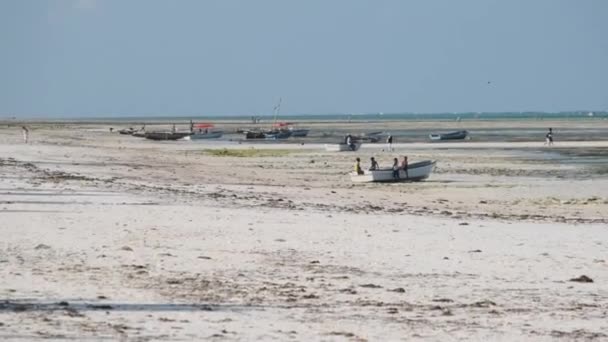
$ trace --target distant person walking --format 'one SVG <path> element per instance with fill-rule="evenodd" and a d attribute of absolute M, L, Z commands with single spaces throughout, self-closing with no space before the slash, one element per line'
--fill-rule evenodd
<path fill-rule="evenodd" d="M 22 131 L 24 143 L 27 144 L 29 141 L 29 130 L 26 126 L 22 126 Z"/>
<path fill-rule="evenodd" d="M 393 141 L 393 136 L 389 134 L 387 138 L 387 145 L 388 145 L 387 147 L 389 152 L 393 151 L 392 145 Z"/>
<path fill-rule="evenodd" d="M 549 128 L 549 130 L 545 137 L 545 145 L 552 146 L 553 144 L 553 135 L 552 128 Z"/>

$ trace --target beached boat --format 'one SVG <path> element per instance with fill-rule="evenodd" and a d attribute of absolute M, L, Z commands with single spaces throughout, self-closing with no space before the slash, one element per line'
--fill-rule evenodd
<path fill-rule="evenodd" d="M 135 129 L 131 128 L 127 128 L 129 129 L 122 129 L 118 131 L 120 133 L 118 134 L 127 135 L 132 135 L 135 131 Z"/>
<path fill-rule="evenodd" d="M 217 139 L 222 137 L 223 135 L 223 131 L 209 131 L 205 132 L 195 132 L 191 135 L 188 137 L 192 140 L 211 139 Z"/>
<path fill-rule="evenodd" d="M 396 182 L 419 181 L 428 178 L 434 169 L 436 162 L 428 160 L 409 164 L 408 167 L 407 176 L 404 170 L 399 170 L 399 178 L 397 179 L 393 178 L 393 170 L 390 168 L 370 171 L 365 169 L 364 174 L 360 175 L 355 173 L 351 173 L 351 180 L 358 183 L 375 182 Z"/>
<path fill-rule="evenodd" d="M 146 133 L 145 131 L 141 130 L 139 131 L 135 131 L 137 132 L 132 133 L 132 136 L 137 137 L 141 137 L 139 138 L 145 137 Z"/>
<path fill-rule="evenodd" d="M 245 134 L 246 139 L 264 139 L 265 137 L 265 136 L 264 132 L 256 130 L 252 130 L 250 131 L 246 131 L 242 132 Z"/>
<path fill-rule="evenodd" d="M 429 137 L 432 140 L 438 141 L 439 140 L 462 140 L 468 137 L 468 131 L 464 130 L 462 131 L 457 131 L 448 133 L 438 134 L 440 133 L 434 134 L 430 134 Z"/>
<path fill-rule="evenodd" d="M 386 133 L 384 132 L 371 132 L 373 133 L 368 133 L 359 137 L 359 139 L 366 140 L 370 141 L 368 142 L 376 143 L 382 141 L 380 140 L 385 140 Z"/>
<path fill-rule="evenodd" d="M 222 137 L 224 131 L 218 130 L 211 130 L 215 127 L 214 124 L 208 123 L 200 123 L 198 124 L 192 124 L 191 128 L 192 134 L 188 137 L 192 140 L 212 139 L 216 139 Z"/>
<path fill-rule="evenodd" d="M 149 132 L 145 133 L 145 137 L 146 139 L 155 140 L 177 140 L 182 139 L 186 137 L 188 137 L 193 134 L 190 132 L 165 132 L 161 131 L 159 132 Z"/>
<path fill-rule="evenodd" d="M 333 152 L 352 151 L 356 151 L 360 148 L 362 144 L 359 142 L 355 142 L 352 147 L 345 143 L 335 144 L 325 144 L 325 150 L 329 152 Z"/>
<path fill-rule="evenodd" d="M 289 138 L 292 134 L 292 132 L 288 130 L 270 130 L 272 131 L 267 131 L 263 133 L 265 139 L 270 140 L 285 139 Z"/>
<path fill-rule="evenodd" d="M 308 134 L 310 130 L 308 129 L 298 129 L 290 128 L 292 138 L 293 137 L 306 137 Z"/>
<path fill-rule="evenodd" d="M 251 131 L 244 131 L 246 139 L 264 139 L 269 140 L 286 139 L 291 136 L 292 132 L 287 130 L 270 130 L 264 131 L 255 130 Z"/>

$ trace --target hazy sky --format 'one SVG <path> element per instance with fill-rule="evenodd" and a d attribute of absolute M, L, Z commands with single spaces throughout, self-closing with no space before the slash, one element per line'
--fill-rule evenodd
<path fill-rule="evenodd" d="M 608 104 L 608 0 L 299 0 L 0 0 L 0 116 L 88 116 L 269 114 L 279 97 L 283 98 L 282 113 L 316 113 L 507 111 L 541 110 L 554 111 L 581 109 L 607 110 Z"/>

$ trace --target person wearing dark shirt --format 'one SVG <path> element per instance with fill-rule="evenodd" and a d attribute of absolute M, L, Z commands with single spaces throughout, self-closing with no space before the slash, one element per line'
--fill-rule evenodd
<path fill-rule="evenodd" d="M 370 171 L 377 170 L 379 169 L 379 165 L 373 156 L 372 158 L 371 156 L 370 160 L 371 164 L 369 169 Z"/>
<path fill-rule="evenodd" d="M 553 145 L 553 137 L 552 128 L 549 128 L 549 130 L 545 137 L 546 138 L 545 145 L 549 145 L 549 146 Z"/>
<path fill-rule="evenodd" d="M 392 151 L 393 150 L 392 146 L 393 140 L 393 136 L 389 134 L 387 139 L 388 151 Z"/>

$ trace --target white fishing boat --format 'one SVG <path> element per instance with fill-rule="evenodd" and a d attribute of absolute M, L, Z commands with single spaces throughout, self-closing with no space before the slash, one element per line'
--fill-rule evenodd
<path fill-rule="evenodd" d="M 352 144 L 352 146 L 345 143 L 335 144 L 325 144 L 325 150 L 329 152 L 333 152 L 352 151 L 356 151 L 360 148 L 362 144 L 360 142 L 356 142 Z"/>
<path fill-rule="evenodd" d="M 409 164 L 408 166 L 407 173 L 401 169 L 399 171 L 399 178 L 394 178 L 392 168 L 369 171 L 371 170 L 365 170 L 363 174 L 351 173 L 351 180 L 356 183 L 379 182 L 396 182 L 419 181 L 428 178 L 434 169 L 436 162 L 428 160 Z"/>
<path fill-rule="evenodd" d="M 192 134 L 189 138 L 192 140 L 215 139 L 222 137 L 224 131 L 218 130 L 212 130 L 215 126 L 210 123 L 200 123 L 198 124 L 192 124 L 191 128 Z"/>
<path fill-rule="evenodd" d="M 191 141 L 192 140 L 207 139 L 214 139 L 221 138 L 223 135 L 223 131 L 216 131 L 198 132 L 194 131 L 196 132 L 190 136 Z"/>
<path fill-rule="evenodd" d="M 469 133 L 465 130 L 461 131 L 457 131 L 448 133 L 430 134 L 429 136 L 430 140 L 436 141 L 443 140 L 463 140 L 467 138 Z"/>

